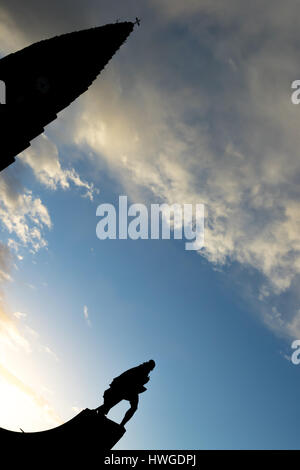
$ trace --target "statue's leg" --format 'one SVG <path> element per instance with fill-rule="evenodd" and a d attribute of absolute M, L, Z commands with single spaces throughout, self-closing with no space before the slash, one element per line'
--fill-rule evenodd
<path fill-rule="evenodd" d="M 104 401 L 103 405 L 102 405 L 96 409 L 97 413 L 105 415 L 109 412 L 111 408 L 112 408 L 119 403 L 122 399 L 119 395 L 114 393 L 109 389 L 105 391 L 103 396 L 104 400 Z"/>
<path fill-rule="evenodd" d="M 139 402 L 138 393 L 137 395 L 131 398 L 130 400 L 130 404 L 131 406 L 129 410 L 128 409 L 120 425 L 124 427 L 126 423 L 130 420 L 136 411 L 138 407 L 138 400 Z"/>

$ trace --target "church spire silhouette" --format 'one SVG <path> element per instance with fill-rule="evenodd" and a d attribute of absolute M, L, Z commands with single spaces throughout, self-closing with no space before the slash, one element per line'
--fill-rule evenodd
<path fill-rule="evenodd" d="M 30 146 L 30 141 L 44 132 L 44 127 L 57 118 L 57 114 L 84 92 L 85 92 L 131 33 L 134 27 L 134 22 L 119 22 L 112 24 L 65 34 L 41 41 L 9 55 L 0 60 L 0 81 L 5 84 L 5 104 L 0 104 L 0 128 L 1 132 L 0 151 L 0 171 L 15 161 L 15 156 Z"/>

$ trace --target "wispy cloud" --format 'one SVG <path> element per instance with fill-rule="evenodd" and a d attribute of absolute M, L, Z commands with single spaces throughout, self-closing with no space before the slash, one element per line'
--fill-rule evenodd
<path fill-rule="evenodd" d="M 0 304 L 0 345 L 15 350 L 21 350 L 30 353 L 31 349 L 30 343 L 21 332 L 16 323 L 15 318 L 19 320 L 24 317 L 25 314 L 18 312 L 11 316 L 6 313 L 4 301 L 1 293 L 6 282 L 11 280 L 11 272 L 13 260 L 10 250 L 7 246 L 0 242 L 0 291 L 1 295 Z"/>
<path fill-rule="evenodd" d="M 18 310 L 11 315 L 5 312 L 5 307 L 2 300 L 0 303 L 0 349 L 2 360 L 5 361 L 5 365 L 0 363 L 0 376 L 7 384 L 14 387 L 24 395 L 30 398 L 40 411 L 46 422 L 56 425 L 61 424 L 62 420 L 48 401 L 37 391 L 20 379 L 15 371 L 12 371 L 8 365 L 7 359 L 13 354 L 16 357 L 21 357 L 24 361 L 24 354 L 29 355 L 34 351 L 43 350 L 57 361 L 58 359 L 55 353 L 48 347 L 39 344 L 39 334 L 34 330 L 24 323 L 27 318 L 27 314 Z M 1 253 L 1 244 L 0 246 L 0 265 L 2 269 L 9 274 L 10 264 L 10 252 L 4 248 Z"/>
<path fill-rule="evenodd" d="M 49 355 L 57 362 L 59 362 L 59 358 L 58 357 L 48 346 L 44 346 L 43 348 L 45 352 Z"/>
<path fill-rule="evenodd" d="M 25 283 L 26 286 L 30 289 L 35 290 L 36 288 L 36 286 L 32 284 L 28 283 Z"/>
<path fill-rule="evenodd" d="M 57 425 L 62 424 L 62 420 L 55 410 L 45 398 L 39 394 L 32 388 L 17 377 L 16 375 L 6 368 L 0 363 L 0 374 L 3 379 L 9 384 L 15 387 L 20 391 L 30 398 L 39 408 L 45 416 L 47 420 L 49 420 Z"/>
<path fill-rule="evenodd" d="M 18 319 L 26 318 L 27 316 L 27 314 L 22 312 L 14 312 L 13 316 L 14 314 L 14 318 L 15 317 Z"/>
<path fill-rule="evenodd" d="M 39 338 L 39 333 L 35 330 L 27 325 L 26 324 L 24 329 L 32 338 L 37 339 Z"/>
<path fill-rule="evenodd" d="M 45 227 L 50 229 L 52 225 L 49 213 L 47 209 L 39 197 L 34 197 L 32 192 L 21 187 L 6 174 L 1 173 L 0 178 L 0 216 L 2 225 L 6 228 L 9 233 L 16 235 L 20 242 L 29 247 L 35 252 L 41 248 L 47 246 L 47 242 L 43 235 L 43 230 Z M 9 243 L 12 248 L 17 249 L 17 244 L 11 239 Z"/>
<path fill-rule="evenodd" d="M 13 258 L 10 251 L 9 247 L 4 244 L 0 241 L 0 284 L 6 281 L 10 281 L 12 280 L 11 275 L 11 270 Z"/>
<path fill-rule="evenodd" d="M 38 181 L 50 189 L 55 190 L 59 187 L 63 189 L 70 189 L 70 183 L 85 190 L 84 197 L 86 197 L 93 201 L 94 193 L 98 193 L 98 191 L 93 184 L 82 180 L 74 168 L 68 169 L 62 169 L 59 159 L 58 150 L 55 144 L 44 134 L 40 138 L 32 142 L 31 146 L 19 156 L 22 162 L 23 162 L 31 167 Z"/>
<path fill-rule="evenodd" d="M 0 344 L 4 345 L 14 350 L 22 350 L 26 352 L 26 353 L 30 353 L 32 350 L 30 343 L 19 330 L 16 326 L 10 319 L 9 317 L 2 312 L 0 312 Z"/>
<path fill-rule="evenodd" d="M 86 321 L 89 327 L 91 327 L 91 323 L 89 317 L 88 307 L 85 305 L 83 308 L 83 314 L 84 318 Z"/>
<path fill-rule="evenodd" d="M 158 59 L 147 63 L 145 71 L 139 65 L 139 74 L 133 77 L 134 59 L 122 62 L 120 72 L 116 63 L 113 70 L 92 87 L 80 102 L 81 112 L 75 114 L 73 128 L 73 142 L 85 149 L 90 149 L 117 174 L 131 200 L 146 201 L 150 198 L 171 203 L 177 202 L 204 203 L 206 208 L 205 248 L 198 253 L 216 266 L 225 266 L 235 262 L 245 269 L 256 270 L 252 293 L 258 301 L 263 320 L 271 328 L 283 334 L 297 335 L 299 295 L 283 309 L 279 305 L 281 294 L 295 290 L 300 276 L 300 195 L 296 177 L 300 172 L 298 150 L 300 145 L 299 122 L 299 108 L 291 104 L 290 95 L 291 80 L 299 77 L 297 66 L 299 31 L 290 12 L 285 11 L 282 2 L 272 2 L 272 13 L 260 2 L 252 2 L 247 15 L 242 10 L 241 2 L 233 0 L 216 8 L 210 1 L 191 2 L 186 10 L 179 1 L 163 1 L 164 20 L 181 23 L 184 9 L 186 41 L 180 41 L 175 55 L 173 49 L 177 39 L 176 35 L 164 43 L 152 37 L 152 50 L 164 50 L 162 57 L 168 57 L 168 64 Z M 208 24 L 214 24 L 220 35 L 212 36 Z M 261 39 L 253 48 L 254 34 Z M 255 15 L 265 19 L 262 23 L 255 21 Z M 190 41 L 197 44 L 199 48 L 189 48 Z M 183 64 L 178 74 L 178 56 Z M 141 52 L 137 59 L 142 62 L 145 58 Z M 159 75 L 163 80 L 156 80 L 157 70 Z M 206 13 L 207 24 L 202 13 Z"/>
<path fill-rule="evenodd" d="M 294 9 L 287 8 L 282 1 L 274 0 L 270 9 L 262 1 L 254 0 L 248 5 L 238 0 L 217 3 L 207 0 L 183 2 L 179 0 L 152 0 L 150 7 L 156 30 L 151 32 L 151 52 L 147 46 L 149 38 L 145 35 L 145 43 L 131 41 L 134 53 L 118 58 L 102 77 L 67 113 L 68 120 L 62 121 L 58 132 L 63 144 L 64 134 L 68 145 L 72 142 L 94 156 L 94 163 L 105 161 L 119 178 L 131 199 L 147 202 L 148 195 L 171 204 L 175 202 L 205 203 L 206 209 L 205 249 L 200 252 L 214 266 L 223 266 L 236 262 L 244 268 L 257 271 L 260 282 L 253 287 L 253 295 L 262 305 L 262 318 L 271 328 L 289 335 L 298 334 L 299 316 L 299 295 L 283 310 L 279 304 L 280 294 L 295 291 L 300 275 L 300 218 L 300 197 L 298 188 L 300 135 L 299 130 L 299 108 L 290 103 L 290 81 L 299 78 L 298 57 L 299 29 L 294 17 Z M 48 149 L 43 155 L 46 171 L 32 153 L 25 157 L 39 180 L 48 187 L 63 187 L 71 181 L 77 185 L 75 176 L 69 177 L 58 164 L 56 150 L 44 137 L 38 141 Z M 1 10 L 3 47 L 11 40 L 19 46 L 35 40 L 40 33 L 38 24 L 23 21 L 19 8 L 8 5 Z M 40 245 L 38 237 L 30 237 L 30 227 L 23 229 L 35 199 L 26 192 L 19 202 L 29 208 L 20 223 L 15 222 L 15 210 L 9 210 L 12 220 L 5 221 L 8 230 L 16 230 L 21 240 L 31 238 Z M 41 13 L 42 22 L 53 30 L 69 28 L 71 18 L 62 19 L 60 24 Z M 161 41 L 161 34 L 166 35 L 166 23 L 180 26 L 185 36 L 179 40 L 175 29 L 169 28 L 165 41 Z M 53 11 L 60 12 L 64 6 L 64 1 L 53 3 Z M 79 9 L 73 8 L 73 21 L 78 21 Z M 55 159 L 48 164 L 47 152 Z M 131 73 L 138 68 L 139 74 Z M 85 186 L 87 196 L 89 188 Z"/>

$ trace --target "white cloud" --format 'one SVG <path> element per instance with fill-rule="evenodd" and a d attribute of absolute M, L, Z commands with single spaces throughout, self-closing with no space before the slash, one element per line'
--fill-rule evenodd
<path fill-rule="evenodd" d="M 265 306 L 263 318 L 271 328 L 291 335 L 298 330 L 298 299 L 285 310 L 279 307 L 275 295 L 292 290 L 300 274 L 300 196 L 298 186 L 300 167 L 298 155 L 300 145 L 299 108 L 290 102 L 290 83 L 299 78 L 298 57 L 299 28 L 294 8 L 287 8 L 283 2 L 275 0 L 268 4 L 255 0 L 248 4 L 235 0 L 224 2 L 205 0 L 184 3 L 178 0 L 153 0 L 152 5 L 156 14 L 153 29 L 131 45 L 135 52 L 113 63 L 83 97 L 66 114 L 68 122 L 61 117 L 59 135 L 84 149 L 98 159 L 99 167 L 104 161 L 113 174 L 118 176 L 129 196 L 136 201 L 146 202 L 150 198 L 171 203 L 204 203 L 206 207 L 205 249 L 200 252 L 216 267 L 237 261 L 243 267 L 257 270 L 264 278 L 254 294 Z M 41 182 L 49 187 L 65 187 L 69 181 L 81 186 L 75 174 L 71 178 L 58 164 L 56 148 L 44 136 L 37 145 L 45 145 L 47 152 L 41 149 L 34 155 L 34 148 L 25 158 Z M 20 240 L 31 238 L 22 224 L 15 223 Z M 170 28 L 166 30 L 165 23 L 180 23 L 182 33 L 180 37 Z M 7 31 L 10 17 L 7 13 L 2 31 Z M 38 236 L 34 231 L 34 242 L 40 243 Z M 88 196 L 90 188 L 83 183 Z M 6 226 L 15 227 L 9 219 Z"/>
<path fill-rule="evenodd" d="M 20 246 L 31 249 L 32 254 L 47 246 L 47 241 L 44 234 L 44 229 L 52 229 L 52 223 L 48 210 L 39 197 L 35 197 L 30 190 L 24 188 L 14 179 L 7 173 L 0 174 L 0 216 L 2 225 L 7 229 L 9 233 L 16 236 L 17 240 L 9 237 L 8 246 L 18 253 Z M 32 146 L 20 156 L 23 162 L 32 168 L 37 179 L 45 186 L 55 191 L 59 187 L 66 189 L 70 189 L 70 184 L 85 190 L 83 196 L 93 200 L 93 195 L 99 191 L 93 185 L 83 181 L 73 168 L 66 170 L 62 170 L 58 157 L 57 147 L 44 135 L 34 141 Z M 21 254 L 17 255 L 19 260 L 23 258 Z"/>
<path fill-rule="evenodd" d="M 62 420 L 55 410 L 45 398 L 34 390 L 31 386 L 27 384 L 11 371 L 5 367 L 0 363 L 0 377 L 5 380 L 6 383 L 14 387 L 18 390 L 23 394 L 31 399 L 35 405 L 39 408 L 44 415 L 47 421 L 53 424 L 58 425 L 62 424 Z"/>
<path fill-rule="evenodd" d="M 58 357 L 48 346 L 44 346 L 43 348 L 45 352 L 49 355 L 57 362 L 59 362 L 59 358 Z"/>
<path fill-rule="evenodd" d="M 25 283 L 26 286 L 32 290 L 35 290 L 36 288 L 36 286 L 32 284 L 28 283 Z"/>
<path fill-rule="evenodd" d="M 27 317 L 27 315 L 21 312 L 16 312 L 11 316 L 5 312 L 2 305 L 0 311 L 0 352 L 2 360 L 2 364 L 0 364 L 0 378 L 9 386 L 13 386 L 19 392 L 14 398 L 24 405 L 22 397 L 28 397 L 36 407 L 42 419 L 41 425 L 45 427 L 46 423 L 56 425 L 62 424 L 62 420 L 53 407 L 43 396 L 39 391 L 39 388 L 28 385 L 24 380 L 24 376 L 29 378 L 31 368 L 32 370 L 33 357 L 31 353 L 39 351 L 45 352 L 58 362 L 58 357 L 48 346 L 44 346 L 39 343 L 39 334 L 29 326 L 22 323 L 22 328 L 15 323 L 15 319 L 19 320 Z M 25 374 L 21 364 L 26 365 L 24 354 L 31 355 L 30 361 L 31 365 Z M 17 366 L 18 373 L 10 366 L 15 361 L 15 369 Z M 2 400 L 9 400 L 9 396 L 4 395 Z M 17 358 L 10 362 L 13 357 Z M 8 386 L 7 393 L 10 393 Z"/>
<path fill-rule="evenodd" d="M 74 168 L 68 169 L 62 169 L 60 162 L 57 148 L 53 142 L 44 134 L 33 141 L 29 149 L 20 154 L 19 159 L 31 167 L 38 181 L 50 189 L 55 190 L 59 187 L 65 189 L 69 189 L 71 183 L 86 190 L 84 196 L 92 200 L 94 192 L 97 192 L 93 185 L 81 180 L 80 176 L 76 172 Z"/>
<path fill-rule="evenodd" d="M 4 346 L 16 351 L 23 351 L 29 354 L 32 350 L 30 343 L 25 337 L 19 330 L 15 324 L 10 318 L 9 316 L 2 311 L 0 311 L 0 345 L 4 345 Z"/>
<path fill-rule="evenodd" d="M 30 247 L 33 251 L 37 251 L 41 248 L 46 246 L 47 242 L 43 236 L 42 231 L 44 227 L 51 228 L 51 220 L 47 209 L 43 204 L 40 198 L 33 196 L 31 191 L 27 190 L 21 192 L 15 182 L 2 173 L 0 176 L 0 214 L 1 222 L 10 234 L 15 234 L 22 243 Z M 15 250 L 18 245 L 11 240 L 9 243 Z"/>
<path fill-rule="evenodd" d="M 35 330 L 27 325 L 25 326 L 25 330 L 32 338 L 37 339 L 39 338 L 39 333 Z"/>
<path fill-rule="evenodd" d="M 1 44 L 0 48 L 1 52 L 7 54 L 18 50 L 26 45 L 27 41 L 25 37 L 19 29 L 17 25 L 11 16 L 6 9 L 1 6 L 0 9 L 0 44 Z"/>
<path fill-rule="evenodd" d="M 18 319 L 26 318 L 27 316 L 27 314 L 22 312 L 14 312 L 13 316 L 14 314 L 14 318 L 15 317 Z"/>
<path fill-rule="evenodd" d="M 259 12 L 267 23 L 266 31 L 262 26 L 264 21 L 253 26 L 253 14 L 246 16 L 237 2 L 233 2 L 211 6 L 209 2 L 201 2 L 199 10 L 210 13 L 209 23 L 221 29 L 217 40 L 211 37 L 204 20 L 203 31 L 196 27 L 192 15 L 186 22 L 186 46 L 182 40 L 176 48 L 176 58 L 168 43 L 159 45 L 162 57 L 168 57 L 168 62 L 147 63 L 145 70 L 139 62 L 139 74 L 131 74 L 137 63 L 123 63 L 119 73 L 116 65 L 80 100 L 81 110 L 74 115 L 73 139 L 76 144 L 92 151 L 119 177 L 128 195 L 135 201 L 146 202 L 149 198 L 174 203 L 205 203 L 206 211 L 205 247 L 200 253 L 214 265 L 220 266 L 235 262 L 247 268 L 254 268 L 265 277 L 264 284 L 258 288 L 255 295 L 264 303 L 270 297 L 263 314 L 264 321 L 277 331 L 291 334 L 291 320 L 296 314 L 293 306 L 280 315 L 276 309 L 276 296 L 291 289 L 300 273 L 300 196 L 298 188 L 300 135 L 299 130 L 299 109 L 290 102 L 290 82 L 298 77 L 296 39 L 292 48 L 286 41 L 285 31 L 292 27 L 295 38 L 300 35 L 294 24 L 292 14 L 284 14 L 284 5 L 274 2 L 271 13 L 255 1 L 254 12 Z M 183 6 L 178 2 L 163 2 L 173 14 L 174 21 L 179 21 Z M 191 2 L 185 16 L 197 11 L 199 2 Z M 253 35 L 263 32 L 267 34 L 253 47 Z M 190 38 L 199 48 L 187 49 Z M 225 24 L 231 26 L 223 37 L 221 28 Z M 201 57 L 201 40 L 205 45 L 205 56 Z M 282 11 L 284 26 L 277 23 Z M 199 70 L 198 64 L 206 60 L 205 67 Z M 153 48 L 159 48 L 153 37 Z M 174 35 L 172 48 L 178 39 Z M 241 24 L 234 22 L 243 17 Z M 230 66 L 229 59 L 234 63 L 235 67 Z"/>
<path fill-rule="evenodd" d="M 6 281 L 11 281 L 12 279 L 10 274 L 12 262 L 12 256 L 9 247 L 0 242 L 0 284 Z"/>
<path fill-rule="evenodd" d="M 300 308 L 290 320 L 287 325 L 288 332 L 291 334 L 289 335 L 295 338 L 300 338 Z"/>
<path fill-rule="evenodd" d="M 20 243 L 19 243 L 15 240 L 9 238 L 7 242 L 7 246 L 11 249 L 12 249 L 17 253 L 19 249 L 20 245 Z"/>
<path fill-rule="evenodd" d="M 31 346 L 29 342 L 20 331 L 12 317 L 7 314 L 5 310 L 3 298 L 1 294 L 0 305 L 0 351 L 3 352 L 3 349 L 8 348 L 14 350 L 20 350 L 27 353 L 31 353 Z M 8 281 L 12 279 L 10 273 L 12 265 L 12 256 L 9 248 L 0 242 L 0 293 L 2 294 L 3 285 Z M 20 312 L 15 312 L 14 317 L 19 319 L 26 315 Z"/>
<path fill-rule="evenodd" d="M 89 317 L 88 307 L 85 305 L 83 308 L 83 314 L 84 318 L 86 321 L 89 327 L 90 325 L 91 327 L 91 323 Z"/>

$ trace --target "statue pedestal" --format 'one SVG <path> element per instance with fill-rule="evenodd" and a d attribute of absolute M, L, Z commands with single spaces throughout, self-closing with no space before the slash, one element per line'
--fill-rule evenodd
<path fill-rule="evenodd" d="M 126 431 L 123 427 L 103 415 L 97 414 L 95 410 L 85 409 L 71 420 L 58 427 L 46 431 L 30 433 L 13 432 L 0 428 L 0 440 L 2 459 L 6 453 L 10 462 L 19 463 L 39 463 L 41 469 L 44 464 L 51 462 L 58 464 L 82 461 L 87 462 L 97 459 L 102 452 L 112 449 L 115 444 L 119 441 Z"/>

